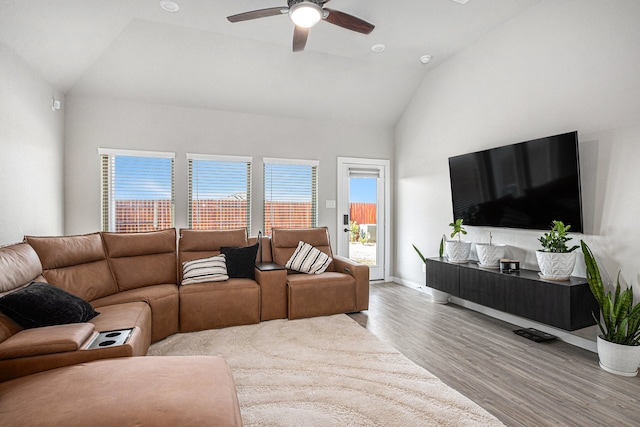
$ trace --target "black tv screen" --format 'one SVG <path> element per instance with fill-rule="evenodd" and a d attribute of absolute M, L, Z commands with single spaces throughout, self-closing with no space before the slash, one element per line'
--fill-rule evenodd
<path fill-rule="evenodd" d="M 553 220 L 560 220 L 571 226 L 571 231 L 583 232 L 580 180 L 578 139 L 576 131 L 448 158 L 449 163 L 454 219 L 462 218 L 465 225 L 503 227 L 545 230 L 549 228 Z"/>

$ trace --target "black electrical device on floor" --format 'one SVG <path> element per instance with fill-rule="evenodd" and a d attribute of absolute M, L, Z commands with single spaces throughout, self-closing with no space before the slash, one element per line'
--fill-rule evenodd
<path fill-rule="evenodd" d="M 533 328 L 529 328 L 525 329 L 521 329 L 515 330 L 513 332 L 518 335 L 536 342 L 540 342 L 552 340 L 556 338 L 556 336 L 538 330 Z"/>

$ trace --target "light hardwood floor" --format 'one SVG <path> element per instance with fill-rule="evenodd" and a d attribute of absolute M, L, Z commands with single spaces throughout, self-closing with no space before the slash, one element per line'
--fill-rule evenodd
<path fill-rule="evenodd" d="M 395 283 L 382 283 L 370 285 L 370 310 L 349 315 L 384 342 L 390 344 L 414 362 L 436 375 L 444 382 L 474 401 L 509 426 L 640 426 L 640 377 L 626 378 L 607 373 L 599 367 L 596 354 L 557 340 L 541 343 L 532 342 L 513 333 L 518 327 L 453 304 L 441 305 L 432 303 L 428 295 Z"/>

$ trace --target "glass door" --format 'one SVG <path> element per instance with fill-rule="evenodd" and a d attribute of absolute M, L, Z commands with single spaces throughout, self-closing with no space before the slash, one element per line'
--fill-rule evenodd
<path fill-rule="evenodd" d="M 340 255 L 370 266 L 370 280 L 384 280 L 385 250 L 385 224 L 384 220 L 385 208 L 385 171 L 384 166 L 361 163 L 344 163 L 341 167 L 341 195 L 339 199 L 339 209 L 341 216 L 338 250 Z"/>

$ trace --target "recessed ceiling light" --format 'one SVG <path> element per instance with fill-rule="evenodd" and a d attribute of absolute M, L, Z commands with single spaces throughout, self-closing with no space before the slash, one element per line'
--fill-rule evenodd
<path fill-rule="evenodd" d="M 463 5 L 467 3 L 470 0 L 451 0 L 453 1 L 460 4 L 464 4 Z"/>
<path fill-rule="evenodd" d="M 166 11 L 172 13 L 178 12 L 180 8 L 180 7 L 176 2 L 167 0 L 161 0 L 160 3 L 161 8 Z"/>
<path fill-rule="evenodd" d="M 376 53 L 380 53 L 385 51 L 386 47 L 384 44 L 376 44 L 371 47 L 371 50 Z"/>
<path fill-rule="evenodd" d="M 426 64 L 431 60 L 432 56 L 430 55 L 424 55 L 419 58 L 421 63 L 424 64 Z"/>

